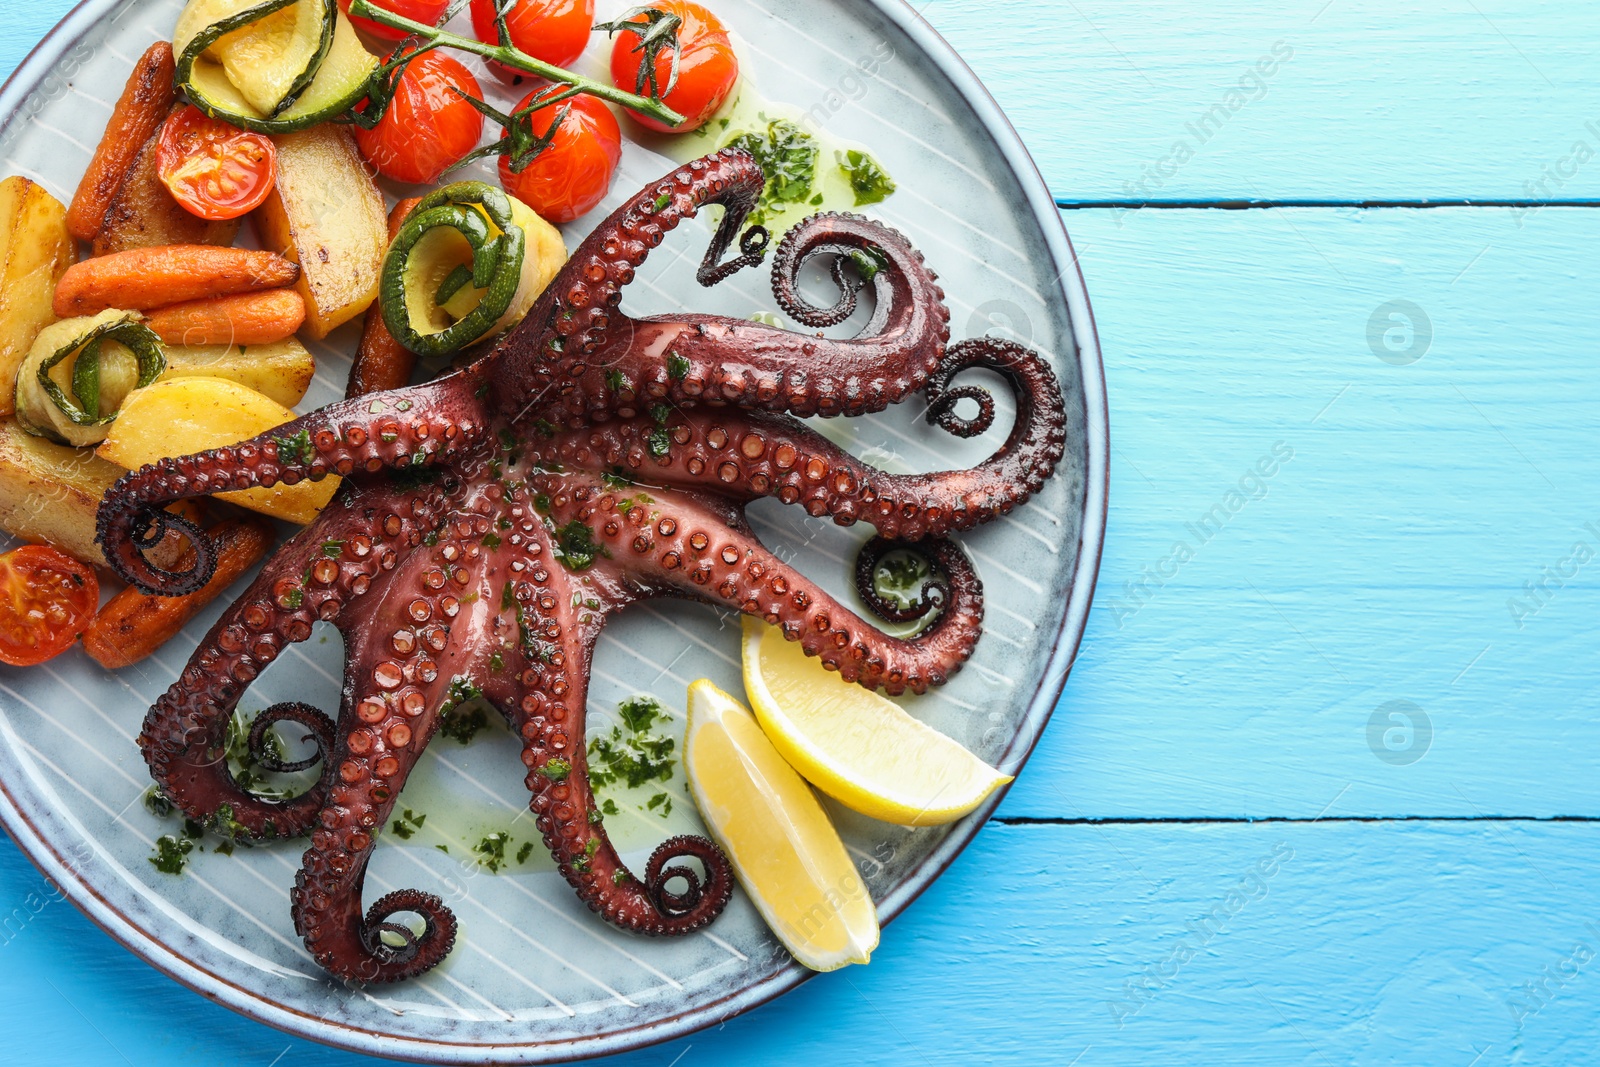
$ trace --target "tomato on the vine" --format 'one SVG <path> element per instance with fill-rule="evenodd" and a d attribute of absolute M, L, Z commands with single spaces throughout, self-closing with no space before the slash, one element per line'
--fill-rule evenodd
<path fill-rule="evenodd" d="M 156 146 L 157 175 L 181 206 L 200 218 L 215 221 L 234 219 L 249 212 L 265 200 L 276 182 L 276 150 L 273 141 L 261 134 L 249 132 L 211 118 L 191 104 L 172 114 L 163 125 Z"/>
<path fill-rule="evenodd" d="M 647 43 L 646 32 L 660 20 L 646 11 L 612 27 L 616 35 L 611 58 L 611 77 L 616 88 L 649 96 L 653 90 L 664 91 L 660 101 L 686 117 L 682 124 L 674 127 L 651 117 L 633 113 L 633 117 L 644 126 L 661 132 L 686 133 L 702 127 L 726 100 L 738 79 L 739 67 L 725 25 L 704 6 L 685 0 L 656 0 L 650 9 L 682 20 L 676 31 L 676 45 Z M 674 51 L 678 61 L 677 83 L 671 83 Z M 648 57 L 653 57 L 653 72 L 645 66 Z"/>
<path fill-rule="evenodd" d="M 546 147 L 516 172 L 511 156 L 502 155 L 498 168 L 504 189 L 552 223 L 566 223 L 592 210 L 608 192 L 621 157 L 621 132 L 615 117 L 602 101 L 586 94 L 538 109 L 528 117 L 530 134 L 541 139 L 549 136 L 550 128 L 563 109 L 570 108 Z M 518 110 L 528 107 L 545 88 L 529 95 L 518 106 Z"/>
<path fill-rule="evenodd" d="M 90 568 L 49 545 L 26 545 L 0 556 L 0 662 L 16 666 L 29 666 L 49 660 L 69 647 L 84 632 L 98 607 L 99 589 L 95 574 Z"/>
<path fill-rule="evenodd" d="M 369 0 L 374 6 L 427 25 L 435 25 L 449 5 L 449 0 Z M 407 36 L 406 32 L 383 25 L 367 18 L 351 17 L 350 21 L 355 28 L 383 40 L 398 41 Z M 339 9 L 348 16 L 352 0 L 338 0 Z"/>
<path fill-rule="evenodd" d="M 555 66 L 566 67 L 577 59 L 587 45 L 594 20 L 594 0 L 509 0 L 506 22 L 513 45 L 522 52 Z M 506 5 L 508 0 L 471 0 L 471 16 L 475 34 L 484 43 L 498 45 L 499 39 L 495 19 L 498 5 Z M 490 61 L 489 68 L 501 79 L 509 82 L 518 77 L 529 77 L 524 73 Z"/>
<path fill-rule="evenodd" d="M 408 62 L 396 82 L 394 96 L 376 126 L 369 130 L 357 125 L 352 129 L 362 155 L 381 174 L 396 181 L 431 185 L 475 148 L 483 130 L 483 117 L 461 94 L 482 98 L 482 89 L 473 74 L 460 62 L 434 49 L 417 55 Z"/>

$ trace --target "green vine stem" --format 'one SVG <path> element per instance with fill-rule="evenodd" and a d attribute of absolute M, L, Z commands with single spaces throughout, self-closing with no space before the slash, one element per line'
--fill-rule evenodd
<path fill-rule="evenodd" d="M 658 101 L 590 79 L 537 59 L 508 44 L 492 45 L 461 36 L 445 29 L 424 24 L 375 6 L 367 0 L 353 0 L 349 13 L 422 38 L 430 44 L 468 52 L 511 68 L 552 81 L 566 84 L 577 90 L 674 126 L 681 125 L 686 118 Z"/>

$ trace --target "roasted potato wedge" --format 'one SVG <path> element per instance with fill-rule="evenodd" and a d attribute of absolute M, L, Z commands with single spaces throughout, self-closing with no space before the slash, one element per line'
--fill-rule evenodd
<path fill-rule="evenodd" d="M 295 419 L 294 412 L 259 393 L 224 378 L 180 377 L 160 382 L 130 394 L 96 454 L 130 470 L 164 458 L 186 455 L 241 442 Z M 330 500 L 340 481 L 334 476 L 316 482 L 308 481 L 220 493 L 216 496 L 273 517 L 303 525 L 310 522 Z"/>
<path fill-rule="evenodd" d="M 157 137 L 152 137 L 142 147 L 106 211 L 100 231 L 93 240 L 93 254 L 100 256 L 135 248 L 188 244 L 230 246 L 234 241 L 242 224 L 241 220 L 209 222 L 190 213 L 177 203 L 157 175 L 155 155 Z"/>
<path fill-rule="evenodd" d="M 325 338 L 333 329 L 363 313 L 377 297 L 379 275 L 388 243 L 385 204 L 346 129 L 327 123 L 302 132 L 276 136 L 278 176 L 274 190 L 252 216 L 263 247 L 280 253 L 302 267 L 297 286 L 306 303 L 307 316 L 304 328 L 312 338 Z"/>
<path fill-rule="evenodd" d="M 228 379 L 264 395 L 284 407 L 293 407 L 303 398 L 313 378 L 315 367 L 314 357 L 297 339 L 289 339 L 266 344 L 246 345 L 164 346 L 167 366 L 161 380 L 185 377 L 210 377 Z"/>
<path fill-rule="evenodd" d="M 15 383 L 18 370 L 41 328 L 55 321 L 53 310 L 54 291 L 63 273 L 77 260 L 77 245 L 65 226 L 66 207 L 37 184 L 16 175 L 0 182 L 0 416 L 9 416 L 15 411 Z"/>
<path fill-rule="evenodd" d="M 89 451 L 70 448 L 26 433 L 13 419 L 0 420 L 0 528 L 21 539 L 52 544 L 75 558 L 99 566 L 105 566 L 104 556 L 95 541 L 96 517 L 101 498 L 125 470 Z M 186 546 L 176 535 L 149 553 L 152 561 L 162 567 L 174 567 Z M 190 519 L 199 518 L 199 506 L 191 505 L 176 509 Z"/>

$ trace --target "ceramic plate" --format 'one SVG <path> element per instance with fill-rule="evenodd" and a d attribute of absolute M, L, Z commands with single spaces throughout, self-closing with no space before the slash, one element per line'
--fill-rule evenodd
<path fill-rule="evenodd" d="M 284 1030 L 352 1050 L 440 1063 L 537 1063 L 615 1052 L 677 1036 L 760 1004 L 805 980 L 741 894 L 707 931 L 675 940 L 652 940 L 615 931 L 584 909 L 536 844 L 533 857 L 491 873 L 472 861 L 471 845 L 493 831 L 536 842 L 515 741 L 501 730 L 464 747 L 436 737 L 401 799 L 428 817 L 425 829 L 404 842 L 386 834 L 368 873 L 368 898 L 408 886 L 442 894 L 461 921 L 457 948 L 441 967 L 409 984 L 353 990 L 330 980 L 311 962 L 290 924 L 288 894 L 303 846 L 293 842 L 221 855 L 206 848 L 175 878 L 147 863 L 155 838 L 177 830 L 140 803 L 150 781 L 134 741 L 142 717 L 223 607 L 220 602 L 150 661 L 113 676 L 75 651 L 34 670 L 0 669 L 0 818 L 17 843 L 92 919 L 151 964 L 214 1000 Z M 734 30 L 749 90 L 804 111 L 831 136 L 865 144 L 900 182 L 897 194 L 868 211 L 906 233 L 944 280 L 955 338 L 997 331 L 1035 346 L 1053 360 L 1068 399 L 1067 455 L 1056 478 L 1026 507 L 962 538 L 988 589 L 985 634 L 971 663 L 945 688 L 906 703 L 913 713 L 1015 774 L 1044 728 L 1080 638 L 1099 556 L 1106 495 L 1107 430 L 1101 365 L 1083 285 L 1053 201 L 1005 118 L 946 44 L 900 0 L 792 0 L 769 7 L 747 0 L 717 0 L 715 7 Z M 65 201 L 71 196 L 136 56 L 172 30 L 181 0 L 85 0 L 42 42 L 0 93 L 0 174 L 25 174 Z M 704 675 L 739 693 L 737 622 L 706 607 L 655 602 L 620 618 L 601 641 L 591 697 L 591 730 L 609 729 L 619 698 L 648 691 L 667 704 L 680 737 L 686 683 Z M 886 922 L 929 885 L 982 825 L 993 804 L 952 826 L 907 831 L 835 810 L 843 835 Z M 988 436 L 961 442 L 922 422 L 916 400 L 877 417 L 827 423 L 822 429 L 870 461 L 902 471 L 970 466 L 994 451 L 1009 427 L 1009 400 L 997 389 L 1003 411 Z M 692 279 L 708 230 L 686 224 L 647 263 L 624 305 L 637 313 L 682 309 L 743 315 L 776 312 L 763 269 L 707 291 Z M 866 535 L 767 501 L 750 512 L 762 539 L 837 594 L 850 599 L 847 562 Z M 271 665 L 244 700 L 245 712 L 293 698 L 336 710 L 343 648 L 329 629 Z M 670 816 L 629 804 L 607 827 L 635 870 L 667 835 L 701 830 L 677 777 Z M 628 194 L 672 168 L 670 160 L 630 143 L 610 199 L 567 234 L 575 242 Z M 355 336 L 349 329 L 318 348 L 318 375 L 301 411 L 340 397 Z M 600 16 L 613 17 L 623 5 L 602 2 Z M 598 34 L 587 63 L 605 54 Z"/>

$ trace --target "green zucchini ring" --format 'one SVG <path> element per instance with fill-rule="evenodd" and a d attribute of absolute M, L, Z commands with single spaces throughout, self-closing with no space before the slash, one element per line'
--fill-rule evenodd
<path fill-rule="evenodd" d="M 369 80 L 379 60 L 365 49 L 351 24 L 330 0 L 191 0 L 179 20 L 174 42 L 177 82 L 191 102 L 209 116 L 255 132 L 277 134 L 303 130 L 349 111 L 367 92 Z M 249 28 L 295 4 L 296 19 L 289 34 L 258 32 L 249 48 L 233 35 Z M 239 67 L 232 73 L 217 52 L 220 41 L 223 48 L 247 49 L 243 55 L 267 57 Z"/>
<path fill-rule="evenodd" d="M 515 219 L 512 200 L 501 190 L 481 182 L 469 181 L 448 185 L 424 197 L 405 218 L 386 255 L 380 278 L 379 301 L 385 324 L 402 346 L 424 357 L 449 355 L 511 324 L 503 322 L 523 286 L 526 234 Z"/>
<path fill-rule="evenodd" d="M 18 371 L 16 407 L 19 424 L 29 433 L 75 447 L 89 447 L 103 441 L 128 394 L 155 382 L 167 368 L 158 336 L 129 312 L 112 309 L 95 316 L 65 320 L 42 330 Z"/>

